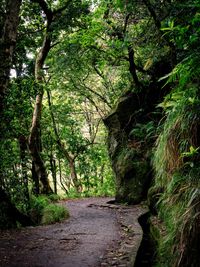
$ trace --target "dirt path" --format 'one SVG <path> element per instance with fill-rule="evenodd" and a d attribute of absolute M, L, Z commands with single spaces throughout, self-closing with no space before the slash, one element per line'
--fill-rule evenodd
<path fill-rule="evenodd" d="M 124 267 L 131 266 L 132 258 L 137 249 L 142 236 L 141 229 L 138 224 L 136 219 L 143 211 L 141 207 L 134 206 L 130 207 L 113 205 L 108 205 L 109 198 L 87 198 L 89 199 L 71 200 L 63 202 L 62 205 L 66 205 L 70 212 L 70 218 L 62 223 L 52 225 L 48 226 L 30 227 L 19 230 L 5 231 L 0 233 L 0 267 L 82 267 L 115 266 Z"/>

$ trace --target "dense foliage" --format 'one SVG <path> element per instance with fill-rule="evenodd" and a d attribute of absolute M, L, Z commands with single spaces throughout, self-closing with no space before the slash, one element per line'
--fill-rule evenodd
<path fill-rule="evenodd" d="M 199 266 L 200 262 L 198 254 L 199 238 L 199 140 L 199 78 L 199 67 L 197 63 L 199 55 L 199 45 L 197 40 L 199 40 L 199 4 L 193 0 L 189 5 L 183 3 L 178 5 L 179 8 L 184 7 L 171 22 L 170 28 L 163 29 L 170 37 L 180 52 L 178 54 L 180 58 L 178 63 L 172 71 L 167 76 L 167 83 L 171 83 L 173 87 L 171 93 L 167 95 L 161 106 L 165 109 L 166 119 L 157 142 L 154 159 L 154 164 L 156 172 L 156 178 L 154 187 L 151 191 L 161 192 L 157 206 L 159 217 L 162 223 L 163 233 L 157 236 L 158 248 L 158 253 L 157 266 Z M 188 19 L 182 20 L 183 16 Z"/>
<path fill-rule="evenodd" d="M 1 123 L 0 130 L 0 223 L 9 227 L 34 223 L 52 223 L 68 216 L 65 210 L 51 203 L 42 193 L 54 198 L 56 194 L 66 197 L 114 195 L 116 190 L 116 200 L 131 203 L 138 203 L 146 197 L 149 188 L 149 205 L 152 213 L 151 222 L 152 235 L 155 240 L 156 251 L 153 266 L 191 266 L 198 267 L 200 263 L 198 252 L 200 230 L 199 229 L 199 149 L 200 145 L 199 132 L 200 127 L 199 66 L 200 5 L 198 0 L 183 1 L 177 0 L 155 0 L 128 1 L 120 0 L 98 1 L 82 0 L 74 1 L 32 0 L 16 1 L 15 23 L 10 17 L 14 9 L 10 0 L 1 0 L 0 17 L 0 106 Z M 10 23 L 16 27 L 11 27 L 11 36 L 6 28 Z M 15 38 L 17 27 L 19 35 Z M 12 42 L 8 37 L 13 36 Z"/>

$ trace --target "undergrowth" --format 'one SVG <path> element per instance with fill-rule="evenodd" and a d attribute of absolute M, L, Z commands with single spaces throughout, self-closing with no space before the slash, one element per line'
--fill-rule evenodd
<path fill-rule="evenodd" d="M 91 186 L 89 190 L 86 189 L 88 188 L 84 188 L 82 192 L 78 192 L 73 188 L 72 187 L 69 191 L 68 189 L 68 195 L 67 193 L 66 198 L 77 198 L 94 197 L 114 197 L 115 193 L 115 187 L 114 182 L 111 178 L 109 181 L 105 181 L 104 183 L 96 185 L 97 186 L 92 187 Z"/>
<path fill-rule="evenodd" d="M 62 220 L 67 218 L 69 217 L 69 213 L 65 207 L 53 204 L 49 204 L 43 209 L 43 213 L 41 221 L 42 224 L 49 224 L 62 221 Z"/>
<path fill-rule="evenodd" d="M 42 195 L 37 197 L 36 196 L 32 196 L 30 200 L 29 215 L 34 223 L 34 224 L 38 225 L 39 224 L 49 224 L 62 221 L 64 219 L 69 217 L 69 213 L 67 209 L 63 206 L 61 206 L 57 204 L 52 203 L 52 200 L 58 200 L 58 198 L 54 196 L 47 197 L 47 196 Z"/>
<path fill-rule="evenodd" d="M 198 91 L 196 87 L 191 87 L 184 90 L 176 92 L 168 97 L 168 101 L 171 101 L 164 127 L 164 128 L 158 139 L 155 151 L 153 163 L 156 175 L 155 184 L 152 191 L 156 192 L 160 192 L 156 206 L 161 224 L 162 230 L 159 235 L 157 241 L 157 260 L 156 267 L 195 267 L 200 266 L 200 261 L 198 252 L 200 244 L 200 170 L 199 162 L 200 156 L 199 150 L 200 144 L 200 101 L 198 97 Z"/>

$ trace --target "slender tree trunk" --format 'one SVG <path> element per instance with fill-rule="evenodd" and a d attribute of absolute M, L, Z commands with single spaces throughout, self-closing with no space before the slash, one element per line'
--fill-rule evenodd
<path fill-rule="evenodd" d="M 104 182 L 104 171 L 105 165 L 104 163 L 101 167 L 100 174 L 100 182 L 102 186 Z"/>
<path fill-rule="evenodd" d="M 129 71 L 131 75 L 133 80 L 132 80 L 136 87 L 139 92 L 140 87 L 141 89 L 141 85 L 140 83 L 137 75 L 136 68 L 134 60 L 134 51 L 131 45 L 129 45 L 128 48 L 129 67 Z"/>
<path fill-rule="evenodd" d="M 51 98 L 49 91 L 47 91 L 48 100 L 50 112 L 53 124 L 54 132 L 56 137 L 56 141 L 59 148 L 68 162 L 70 171 L 70 175 L 73 182 L 74 186 L 77 191 L 77 192 L 81 192 L 82 188 L 81 189 L 81 184 L 77 176 L 77 174 L 75 164 L 75 157 L 69 153 L 64 144 L 60 139 L 56 125 L 56 123 L 52 109 Z"/>
<path fill-rule="evenodd" d="M 62 179 L 62 171 L 60 157 L 58 160 L 59 173 L 60 183 L 62 188 L 66 193 L 67 194 L 68 194 L 68 190 L 65 186 Z"/>
<path fill-rule="evenodd" d="M 19 143 L 20 151 L 21 164 L 22 172 L 22 179 L 24 191 L 25 197 L 28 204 L 29 201 L 29 195 L 28 182 L 28 178 L 26 162 L 26 157 L 27 145 L 27 141 L 25 136 L 24 135 L 20 135 L 18 139 Z"/>
<path fill-rule="evenodd" d="M 81 192 L 82 191 L 82 187 L 80 182 L 77 176 L 77 174 L 75 165 L 75 161 L 72 157 L 69 161 L 70 175 L 72 180 L 74 184 L 74 186 L 77 192 Z"/>
<path fill-rule="evenodd" d="M 38 177 L 34 180 L 38 180 L 41 182 L 42 186 L 41 193 L 48 194 L 49 194 L 53 192 L 50 186 L 45 166 L 41 156 L 41 145 L 40 147 L 41 141 L 40 129 L 42 109 L 43 91 L 43 78 L 42 71 L 45 60 L 51 48 L 51 35 L 49 31 L 49 30 L 51 23 L 50 19 L 49 18 L 46 33 L 44 39 L 43 44 L 36 59 L 35 68 L 35 79 L 38 85 L 38 95 L 37 93 L 34 109 L 32 120 L 32 124 L 30 132 L 29 141 L 29 149 L 31 154 L 35 172 L 35 175 Z"/>
<path fill-rule="evenodd" d="M 143 0 L 143 1 L 147 8 L 150 14 L 154 21 L 155 25 L 157 28 L 160 35 L 164 41 L 170 48 L 170 54 L 172 67 L 174 67 L 177 63 L 176 47 L 175 46 L 173 42 L 167 38 L 165 38 L 161 29 L 161 23 L 160 19 L 156 13 L 151 3 L 151 1 L 147 0 Z"/>
<path fill-rule="evenodd" d="M 40 192 L 40 187 L 39 178 L 35 170 L 35 165 L 33 161 L 32 162 L 32 168 L 31 170 L 33 183 L 33 187 L 32 191 L 34 195 L 38 196 Z"/>
<path fill-rule="evenodd" d="M 57 194 L 57 184 L 56 169 L 56 163 L 52 153 L 51 153 L 49 157 L 50 159 L 50 166 L 53 180 L 54 188 L 54 193 Z"/>

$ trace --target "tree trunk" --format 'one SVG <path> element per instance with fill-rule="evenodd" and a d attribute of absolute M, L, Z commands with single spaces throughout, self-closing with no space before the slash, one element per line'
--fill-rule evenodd
<path fill-rule="evenodd" d="M 0 117 L 2 118 L 4 107 L 4 100 L 7 90 L 9 79 L 11 66 L 12 62 L 13 52 L 15 47 L 17 34 L 17 29 L 19 22 L 19 13 L 22 0 L 6 0 L 6 12 L 4 24 L 0 41 Z M 7 222 L 1 222 L 1 227 L 5 228 L 9 225 L 5 224 L 7 223 L 11 224 L 8 226 L 16 226 L 16 221 L 19 221 L 23 226 L 31 224 L 30 219 L 26 216 L 20 213 L 12 203 L 11 200 L 3 187 L 3 170 L 0 165 L 0 208 L 1 218 L 7 218 Z M 3 138 L 2 123 L 0 129 L 0 142 Z"/>
<path fill-rule="evenodd" d="M 129 71 L 131 75 L 133 80 L 132 80 L 136 87 L 138 91 L 140 90 L 141 86 L 141 85 L 138 78 L 136 70 L 136 68 L 134 60 L 134 51 L 131 45 L 128 46 L 128 51 Z"/>
<path fill-rule="evenodd" d="M 75 161 L 72 157 L 69 161 L 70 175 L 73 182 L 75 188 L 77 192 L 81 192 L 82 191 L 82 187 L 80 182 L 77 176 L 77 174 L 75 165 Z"/>
<path fill-rule="evenodd" d="M 101 186 L 103 186 L 104 180 L 104 171 L 105 165 L 104 163 L 101 167 L 100 174 L 100 180 Z"/>
<path fill-rule="evenodd" d="M 75 188 L 77 192 L 81 192 L 81 190 L 82 190 L 80 181 L 78 179 L 75 164 L 75 157 L 69 153 L 64 144 L 60 139 L 56 125 L 56 123 L 52 109 L 51 98 L 49 91 L 47 91 L 48 101 L 50 112 L 53 124 L 53 127 L 56 139 L 57 144 L 59 148 L 68 162 L 70 171 L 70 175 L 73 182 Z"/>
<path fill-rule="evenodd" d="M 6 15 L 3 28 L 2 35 L 0 41 L 0 117 L 1 117 L 3 110 L 4 102 L 4 98 L 6 93 L 9 80 L 11 64 L 12 64 L 12 60 L 13 52 L 15 47 L 17 34 L 17 29 L 19 21 L 19 15 L 21 3 L 21 0 L 7 0 L 6 3 Z"/>
<path fill-rule="evenodd" d="M 1 202 L 0 209 L 0 215 L 4 220 L 5 221 L 0 221 L 0 228 L 4 228 L 3 229 L 11 227 L 15 227 L 17 226 L 17 222 L 20 222 L 22 226 L 27 226 L 32 224 L 32 223 L 31 219 L 27 216 L 21 213 L 12 203 L 10 198 L 5 191 L 5 190 L 0 187 L 0 204 Z"/>
<path fill-rule="evenodd" d="M 18 139 L 19 143 L 20 151 L 21 164 L 22 174 L 22 179 L 24 191 L 25 198 L 27 203 L 29 202 L 29 195 L 28 182 L 28 178 L 26 162 L 26 158 L 27 142 L 26 137 L 24 135 L 20 135 Z"/>
<path fill-rule="evenodd" d="M 33 187 L 32 191 L 34 195 L 38 196 L 40 192 L 39 178 L 35 170 L 35 165 L 33 161 L 32 162 L 32 168 L 31 170 L 33 183 Z"/>
<path fill-rule="evenodd" d="M 66 194 L 70 193 L 68 191 L 68 188 L 66 188 L 63 182 L 62 177 L 62 171 L 60 157 L 58 160 L 59 173 L 60 183 L 62 188 L 65 192 Z"/>
<path fill-rule="evenodd" d="M 52 153 L 51 153 L 49 157 L 50 159 L 50 166 L 53 180 L 54 188 L 54 193 L 57 194 L 57 184 L 56 169 L 56 163 Z"/>
<path fill-rule="evenodd" d="M 41 193 L 48 194 L 53 193 L 53 192 L 50 186 L 45 166 L 41 156 L 41 145 L 40 147 L 41 141 L 40 129 L 42 109 L 43 91 L 43 76 L 42 71 L 45 60 L 51 48 L 51 36 L 50 27 L 52 18 L 48 16 L 47 28 L 42 47 L 41 48 L 36 59 L 35 68 L 35 79 L 38 85 L 38 95 L 37 93 L 34 109 L 32 120 L 32 124 L 30 132 L 29 141 L 29 149 L 31 154 L 35 172 L 37 176 L 36 180 L 38 180 L 42 183 Z"/>

